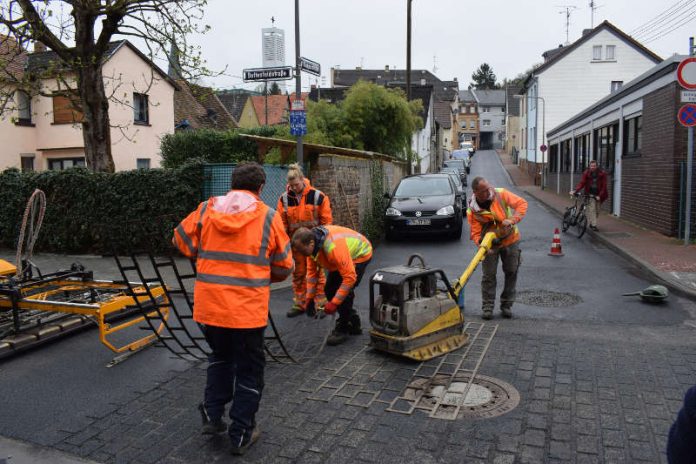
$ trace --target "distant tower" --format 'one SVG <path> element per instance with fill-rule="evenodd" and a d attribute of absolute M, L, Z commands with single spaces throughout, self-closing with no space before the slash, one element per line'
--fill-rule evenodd
<path fill-rule="evenodd" d="M 272 28 L 262 28 L 262 67 L 272 67 L 285 66 L 285 37 L 284 30 L 274 27 L 275 18 L 273 16 L 271 19 L 273 26 Z M 279 81 L 278 83 L 281 89 L 285 90 L 285 81 Z"/>

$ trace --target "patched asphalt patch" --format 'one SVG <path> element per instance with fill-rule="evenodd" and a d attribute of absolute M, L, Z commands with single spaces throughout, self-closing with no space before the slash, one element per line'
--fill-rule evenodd
<path fill-rule="evenodd" d="M 563 292 L 557 292 L 540 289 L 531 289 L 527 290 L 518 291 L 515 300 L 520 303 L 531 306 L 548 307 L 566 307 L 575 305 L 582 302 L 580 296 L 571 293 Z"/>

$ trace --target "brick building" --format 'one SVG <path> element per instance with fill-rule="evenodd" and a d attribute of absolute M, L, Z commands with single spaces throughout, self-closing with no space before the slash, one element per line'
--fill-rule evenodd
<path fill-rule="evenodd" d="M 590 160 L 596 160 L 608 174 L 609 198 L 603 207 L 608 212 L 645 227 L 669 236 L 681 236 L 684 224 L 687 130 L 677 122 L 677 113 L 680 106 L 680 87 L 676 79 L 676 69 L 683 56 L 674 55 L 631 81 L 618 90 L 585 109 L 548 132 L 549 152 L 548 188 L 560 193 L 568 191 L 575 186 Z"/>

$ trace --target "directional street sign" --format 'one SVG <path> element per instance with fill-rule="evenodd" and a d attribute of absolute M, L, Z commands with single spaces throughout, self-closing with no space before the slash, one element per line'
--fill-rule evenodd
<path fill-rule="evenodd" d="M 288 66 L 282 67 L 273 67 L 259 68 L 243 69 L 243 77 L 245 82 L 264 81 L 275 81 L 292 79 L 292 67 Z"/>
<path fill-rule="evenodd" d="M 677 69 L 677 79 L 680 85 L 686 89 L 691 90 L 696 90 L 696 57 L 690 57 L 681 61 Z"/>
<path fill-rule="evenodd" d="M 295 136 L 302 135 L 306 135 L 307 131 L 306 118 L 306 111 L 290 111 L 290 133 Z"/>
<path fill-rule="evenodd" d="M 678 119 L 681 124 L 686 127 L 691 127 L 696 126 L 696 104 L 685 104 L 679 109 L 678 114 Z"/>
<path fill-rule="evenodd" d="M 300 68 L 301 70 L 317 76 L 321 76 L 321 67 L 319 63 L 300 56 Z"/>

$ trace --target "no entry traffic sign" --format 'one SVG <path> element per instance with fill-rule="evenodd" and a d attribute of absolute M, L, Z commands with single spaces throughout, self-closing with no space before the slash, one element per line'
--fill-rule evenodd
<path fill-rule="evenodd" d="M 696 57 L 690 57 L 681 61 L 677 69 L 677 79 L 680 85 L 686 89 L 692 90 L 696 90 Z"/>
<path fill-rule="evenodd" d="M 696 126 L 696 104 L 685 104 L 679 109 L 678 114 L 678 119 L 681 124 L 686 127 L 691 127 Z"/>

